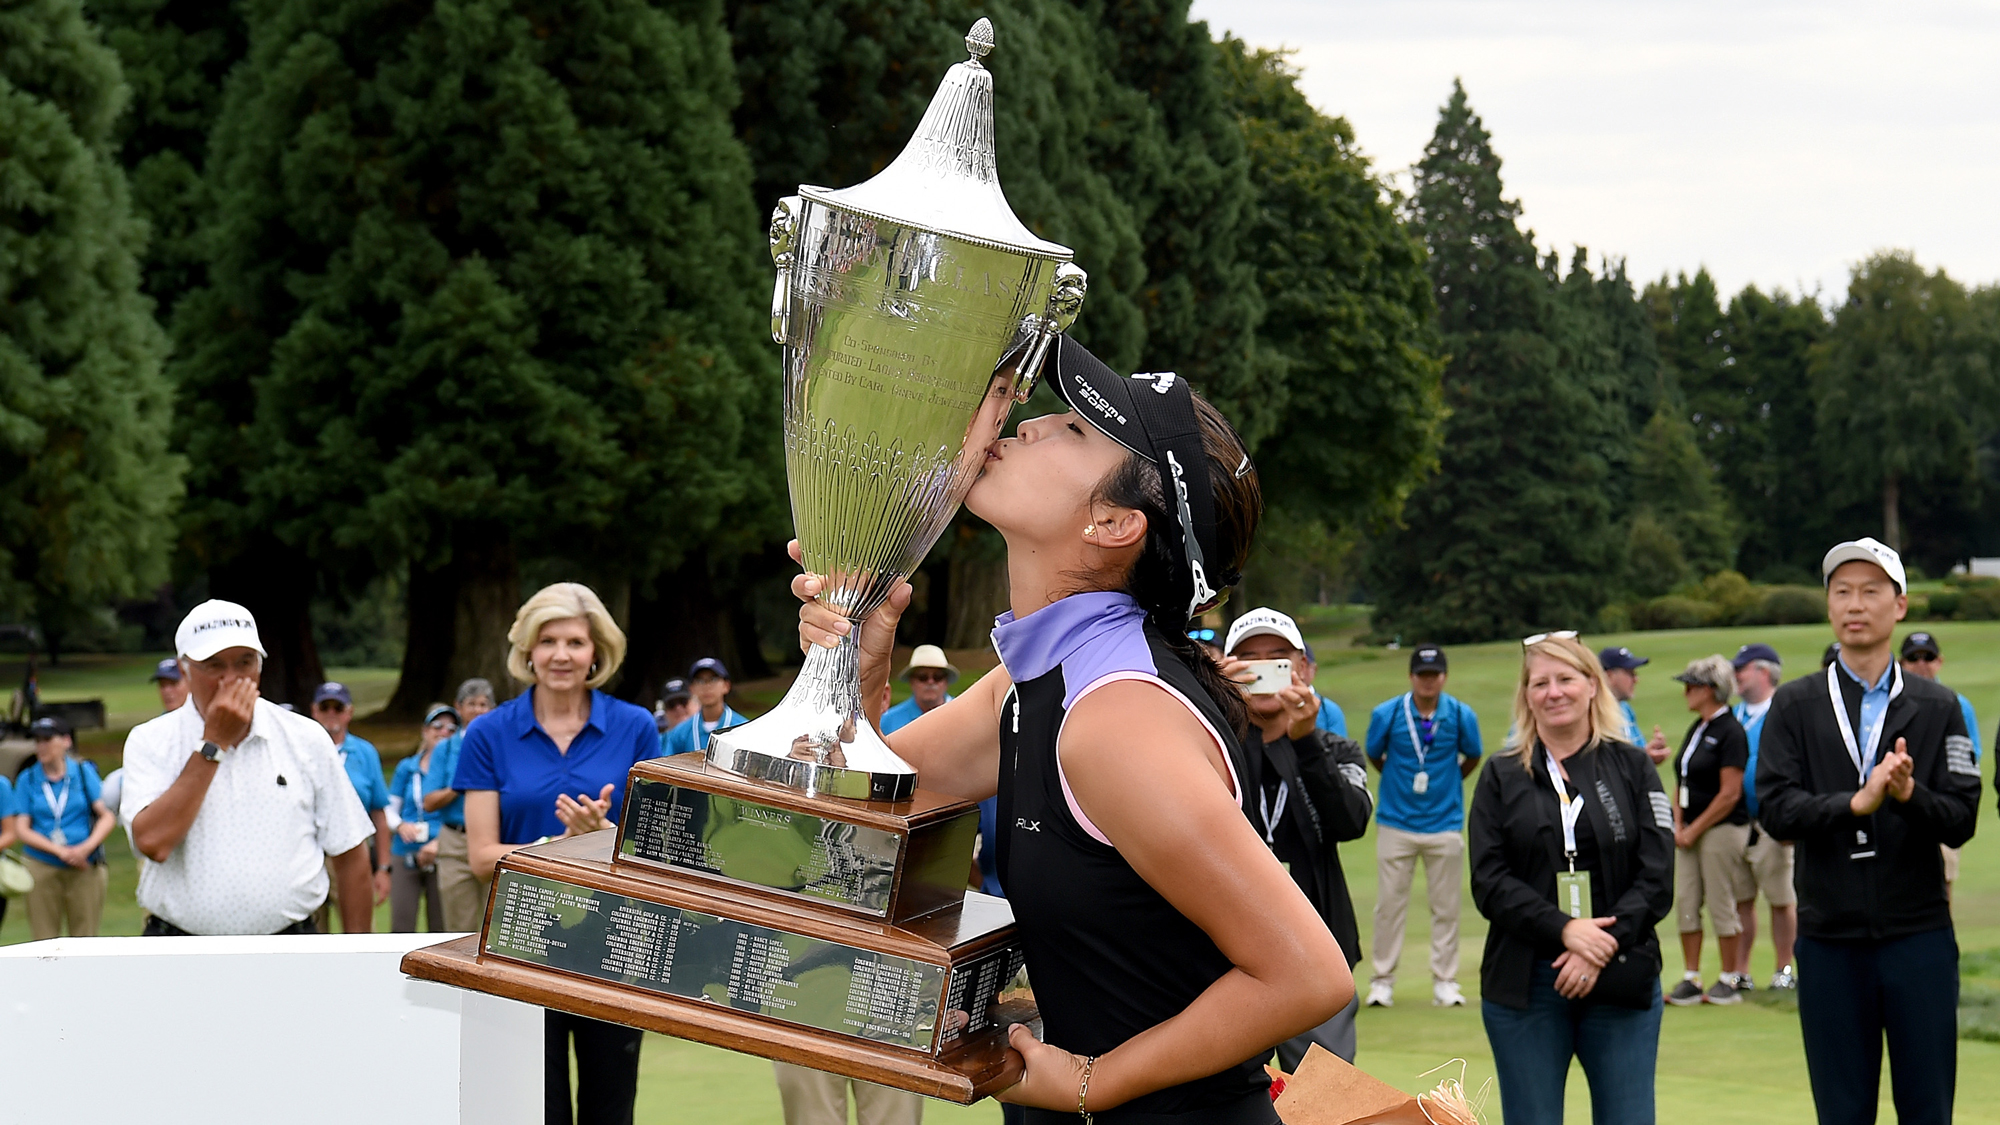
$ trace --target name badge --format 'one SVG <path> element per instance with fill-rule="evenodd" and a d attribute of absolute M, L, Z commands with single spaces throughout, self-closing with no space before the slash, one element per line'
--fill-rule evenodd
<path fill-rule="evenodd" d="M 1573 919 L 1592 917 L 1591 891 L 1588 872 L 1560 871 L 1556 873 L 1557 885 L 1557 905 Z"/>
<path fill-rule="evenodd" d="M 1412 778 L 1412 792 L 1418 795 L 1424 795 L 1428 789 L 1428 773 L 1419 771 Z"/>
<path fill-rule="evenodd" d="M 1684 785 L 1678 788 L 1678 804 L 1680 808 L 1684 810 L 1688 808 L 1690 800 L 1688 787 Z"/>
<path fill-rule="evenodd" d="M 1877 855 L 1876 850 L 1868 831 L 1864 829 L 1857 829 L 1854 834 L 1854 839 L 1850 848 L 1849 858 L 1856 861 L 1872 859 Z"/>

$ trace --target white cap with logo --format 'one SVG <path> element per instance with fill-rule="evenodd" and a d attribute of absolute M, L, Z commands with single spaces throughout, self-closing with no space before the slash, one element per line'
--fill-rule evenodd
<path fill-rule="evenodd" d="M 1899 592 L 1907 592 L 1906 571 L 1897 551 L 1870 536 L 1856 540 L 1839 543 L 1827 552 L 1822 562 L 1823 582 L 1828 581 L 1839 566 L 1850 561 L 1872 562 L 1880 566 L 1897 586 Z"/>
<path fill-rule="evenodd" d="M 1230 655 L 1242 641 L 1257 635 L 1276 635 L 1288 642 L 1293 648 L 1304 650 L 1304 641 L 1296 623 L 1290 616 L 1267 607 L 1258 607 L 1237 618 L 1228 631 L 1224 652 Z"/>
<path fill-rule="evenodd" d="M 183 619 L 176 632 L 176 648 L 180 655 L 194 661 L 205 660 L 226 649 L 236 647 L 250 648 L 262 656 L 268 655 L 262 645 L 253 616 L 249 610 L 240 604 L 211 598 L 196 607 Z"/>

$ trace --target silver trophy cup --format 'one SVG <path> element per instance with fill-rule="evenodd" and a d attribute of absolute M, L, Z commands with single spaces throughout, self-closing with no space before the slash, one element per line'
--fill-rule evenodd
<path fill-rule="evenodd" d="M 1015 402 L 1026 399 L 1052 341 L 1074 321 L 1087 285 L 1068 248 L 1038 238 L 1015 217 L 998 182 L 995 164 L 992 73 L 979 61 L 994 48 L 991 24 L 980 18 L 966 38 L 970 58 L 950 68 L 913 138 L 893 163 L 864 184 L 838 191 L 808 185 L 778 203 L 769 234 L 777 273 L 772 312 L 773 339 L 784 346 L 784 441 L 792 510 L 806 568 L 829 579 L 821 598 L 857 625 L 836 649 L 813 648 L 789 693 L 775 710 L 751 722 L 714 733 L 706 760 L 722 769 L 816 794 L 896 802 L 914 793 L 917 771 L 893 753 L 864 714 L 858 670 L 859 625 L 921 561 L 958 509 Z"/>

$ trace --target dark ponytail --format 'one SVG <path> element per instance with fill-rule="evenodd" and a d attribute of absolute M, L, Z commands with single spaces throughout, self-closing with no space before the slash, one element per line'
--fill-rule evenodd
<path fill-rule="evenodd" d="M 1140 555 L 1125 578 L 1124 589 L 1140 605 L 1172 651 L 1184 661 L 1241 737 L 1248 730 L 1248 712 L 1239 686 L 1227 679 L 1202 647 L 1188 636 L 1186 565 L 1177 518 L 1166 508 L 1166 493 L 1157 464 L 1133 453 L 1100 484 L 1096 501 L 1143 512 L 1149 528 Z M 1217 559 L 1211 561 L 1211 570 L 1226 578 L 1221 584 L 1226 591 L 1245 564 L 1263 509 L 1260 484 L 1239 436 L 1220 412 L 1197 394 L 1193 400 L 1201 431 L 1215 513 Z"/>

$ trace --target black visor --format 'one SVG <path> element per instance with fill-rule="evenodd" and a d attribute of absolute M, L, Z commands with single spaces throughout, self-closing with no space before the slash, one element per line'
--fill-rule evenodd
<path fill-rule="evenodd" d="M 1050 384 L 1058 397 L 1107 436 L 1159 467 L 1168 509 L 1178 521 L 1180 572 L 1177 576 L 1187 595 L 1185 614 L 1188 619 L 1219 601 L 1219 592 L 1233 585 L 1239 576 L 1232 573 L 1211 575 L 1209 560 L 1217 558 L 1216 531 L 1208 463 L 1188 381 L 1173 373 L 1118 375 L 1067 335 L 1058 338 Z"/>

